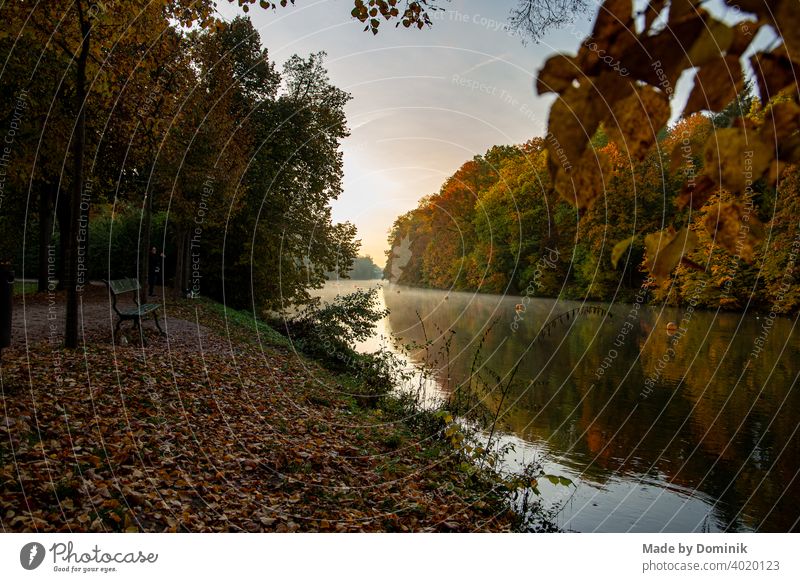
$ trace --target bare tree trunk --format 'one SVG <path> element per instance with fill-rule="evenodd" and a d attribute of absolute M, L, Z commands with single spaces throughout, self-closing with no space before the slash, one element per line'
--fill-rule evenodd
<path fill-rule="evenodd" d="M 149 277 L 149 266 L 150 256 L 149 252 L 151 243 L 152 219 L 152 193 L 147 192 L 143 212 L 143 222 L 141 230 L 141 240 L 139 246 L 139 278 L 140 284 L 143 289 L 150 284 Z M 162 265 L 162 286 L 164 283 L 164 274 Z M 163 253 L 163 248 L 159 251 Z"/>
<path fill-rule="evenodd" d="M 189 237 L 188 231 L 183 227 L 178 227 L 176 234 L 176 255 L 175 276 L 173 288 L 173 295 L 176 297 L 183 297 L 186 286 L 186 271 L 188 263 L 187 256 L 189 249 L 188 241 Z"/>
<path fill-rule="evenodd" d="M 64 283 L 65 279 L 66 251 L 71 230 L 71 224 L 69 208 L 69 196 L 59 191 L 55 206 L 55 212 L 59 227 L 59 254 L 56 275 L 58 279 L 57 289 L 62 291 L 65 287 Z"/>
<path fill-rule="evenodd" d="M 79 236 L 78 219 L 80 211 L 80 202 L 84 179 L 83 171 L 85 150 L 85 112 L 87 92 L 86 85 L 86 67 L 88 59 L 90 43 L 90 27 L 84 16 L 81 3 L 77 2 L 77 7 L 79 12 L 81 33 L 83 40 L 77 60 L 76 94 L 78 111 L 74 137 L 72 180 L 69 206 L 71 227 L 65 251 L 65 283 L 67 291 L 65 333 L 65 348 L 76 348 L 78 344 L 78 302 L 83 289 L 78 289 L 78 268 Z"/>
<path fill-rule="evenodd" d="M 37 288 L 39 292 L 47 291 L 49 280 L 49 266 L 48 262 L 50 255 L 49 251 L 52 240 L 53 219 L 54 211 L 52 205 L 55 198 L 53 192 L 56 187 L 49 184 L 40 184 L 39 201 L 39 235 Z"/>

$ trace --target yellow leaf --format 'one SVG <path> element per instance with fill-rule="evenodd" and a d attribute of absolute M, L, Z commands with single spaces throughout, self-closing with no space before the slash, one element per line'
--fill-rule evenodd
<path fill-rule="evenodd" d="M 613 248 L 611 254 L 611 258 L 612 266 L 616 269 L 619 261 L 622 256 L 634 240 L 636 236 L 632 236 L 628 238 L 617 243 Z"/>
<path fill-rule="evenodd" d="M 770 144 L 777 146 L 778 158 L 784 162 L 795 162 L 800 160 L 800 119 L 800 106 L 793 101 L 784 101 L 772 105 L 766 113 L 764 124 L 761 129 L 762 140 L 765 145 Z"/>
<path fill-rule="evenodd" d="M 684 116 L 705 109 L 713 111 L 720 111 L 733 100 L 743 87 L 742 71 L 738 56 L 728 55 L 709 62 L 701 67 L 696 75 L 695 84 L 683 112 Z"/>
<path fill-rule="evenodd" d="M 724 128 L 716 131 L 706 143 L 704 154 L 705 165 L 704 172 L 726 189 L 732 193 L 739 193 L 744 191 L 763 175 L 770 167 L 773 157 L 773 150 L 761 140 L 760 136 L 754 131 L 741 128 Z"/>
<path fill-rule="evenodd" d="M 715 241 L 735 256 L 749 263 L 753 261 L 756 246 L 763 236 L 763 226 L 754 213 L 752 206 L 746 207 L 734 202 L 721 204 L 706 217 L 705 224 L 706 229 Z"/>
<path fill-rule="evenodd" d="M 647 154 L 650 148 L 656 141 L 658 133 L 669 119 L 670 111 L 669 101 L 666 94 L 648 85 L 642 88 L 637 88 L 615 106 L 614 115 L 605 122 L 609 138 L 615 141 L 635 159 L 642 160 Z"/>
<path fill-rule="evenodd" d="M 561 197 L 571 204 L 579 208 L 586 208 L 592 205 L 605 191 L 606 184 L 610 178 L 612 169 L 611 159 L 603 151 L 597 151 L 590 147 L 587 147 L 574 168 L 569 167 L 560 169 L 556 175 L 555 188 Z"/>
<path fill-rule="evenodd" d="M 710 17 L 707 18 L 702 32 L 691 47 L 688 53 L 689 66 L 701 66 L 718 58 L 728 50 L 732 43 L 734 38 L 734 30 L 722 22 Z"/>
<path fill-rule="evenodd" d="M 797 55 L 791 55 L 787 52 L 786 45 L 780 45 L 770 53 L 760 52 L 752 56 L 750 60 L 759 86 L 760 95 L 763 102 L 767 102 L 779 94 L 785 87 L 796 87 L 797 72 L 791 57 Z"/>
<path fill-rule="evenodd" d="M 697 235 L 686 227 L 675 233 L 674 228 L 670 227 L 665 230 L 650 234 L 645 237 L 646 257 L 645 264 L 658 283 L 666 280 L 673 269 L 680 261 L 683 256 L 692 252 L 697 244 Z"/>
<path fill-rule="evenodd" d="M 777 7 L 775 15 L 775 21 L 779 26 L 780 33 L 791 57 L 794 62 L 800 62 L 800 13 L 796 2 L 789 0 L 783 0 Z"/>
<path fill-rule="evenodd" d="M 557 54 L 547 60 L 544 66 L 539 72 L 536 87 L 539 95 L 549 92 L 554 92 L 561 93 L 571 86 L 574 79 L 580 72 L 577 66 L 575 58 L 560 54 Z"/>
<path fill-rule="evenodd" d="M 728 49 L 728 54 L 735 55 L 742 55 L 747 49 L 755 36 L 758 32 L 763 23 L 746 20 L 733 25 L 733 37 L 730 45 Z"/>
<path fill-rule="evenodd" d="M 579 87 L 570 87 L 552 104 L 548 124 L 549 133 L 546 138 L 551 163 L 558 169 L 568 169 L 577 163 L 590 139 L 594 134 L 601 120 L 602 104 L 587 80 Z"/>

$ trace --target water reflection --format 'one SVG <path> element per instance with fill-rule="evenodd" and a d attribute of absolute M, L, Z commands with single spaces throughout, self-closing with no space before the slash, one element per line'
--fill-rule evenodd
<path fill-rule="evenodd" d="M 538 330 L 556 315 L 583 306 L 577 302 L 532 299 L 523 313 L 517 310 L 520 298 L 412 289 L 387 285 L 381 294 L 390 312 L 375 337 L 361 348 L 374 349 L 382 336 L 397 335 L 405 341 L 423 342 L 425 336 L 440 343 L 446 330 L 454 331 L 449 359 L 451 374 L 457 380 L 469 374 L 480 339 L 483 365 L 503 378 L 518 364 L 517 377 L 504 403 L 503 425 L 517 446 L 519 460 L 538 451 L 546 452 L 550 471 L 576 478 L 578 491 L 565 492 L 563 486 L 545 492 L 554 498 L 570 497 L 560 517 L 564 527 L 585 531 L 673 531 L 728 530 L 795 531 L 800 517 L 800 451 L 797 353 L 800 345 L 793 320 L 777 319 L 764 335 L 764 318 L 739 314 L 687 311 L 646 307 L 636 310 L 627 305 L 592 304 L 609 310 L 569 317 L 542 335 Z M 488 408 L 497 410 L 498 392 L 486 386 L 480 396 Z M 668 321 L 682 322 L 683 329 L 671 337 L 666 332 Z M 339 293 L 356 284 L 348 282 L 339 285 Z M 763 348 L 755 342 L 764 337 Z"/>

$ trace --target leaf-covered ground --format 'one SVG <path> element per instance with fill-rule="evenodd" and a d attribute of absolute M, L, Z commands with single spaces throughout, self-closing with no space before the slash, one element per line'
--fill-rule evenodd
<path fill-rule="evenodd" d="M 15 299 L 13 347 L 2 351 L 0 427 L 0 523 L 3 531 L 492 531 L 510 529 L 511 518 L 489 484 L 461 470 L 450 449 L 435 439 L 422 438 L 384 410 L 359 408 L 337 377 L 297 354 L 267 327 L 254 328 L 251 320 L 203 300 L 169 302 L 166 309 L 168 338 L 157 336 L 152 321 L 145 324 L 146 347 L 142 347 L 138 334 L 126 329 L 126 345 L 113 344 L 108 303 L 104 288 L 92 287 L 84 297 L 83 348 L 65 351 L 58 342 L 63 324 L 60 295 L 52 305 L 46 293 Z"/>

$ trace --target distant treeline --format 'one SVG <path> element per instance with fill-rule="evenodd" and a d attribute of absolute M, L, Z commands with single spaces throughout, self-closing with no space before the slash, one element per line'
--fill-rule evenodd
<path fill-rule="evenodd" d="M 345 278 L 356 280 L 367 280 L 380 279 L 383 273 L 382 269 L 375 263 L 371 256 L 368 255 L 356 257 L 351 268 L 347 273 Z M 327 272 L 326 276 L 328 280 L 334 280 L 342 278 L 340 274 L 336 272 Z"/>
<path fill-rule="evenodd" d="M 518 146 L 497 146 L 465 163 L 444 183 L 438 193 L 424 197 L 417 208 L 397 218 L 390 233 L 384 277 L 400 284 L 433 288 L 599 300 L 632 300 L 642 288 L 652 300 L 728 309 L 753 308 L 784 314 L 800 307 L 800 290 L 793 266 L 800 250 L 798 168 L 785 165 L 775 188 L 759 180 L 751 184 L 745 207 L 752 229 L 758 228 L 763 236 L 749 263 L 721 248 L 703 226 L 731 197 L 725 190 L 716 190 L 701 205 L 678 207 L 676 201 L 685 183 L 699 175 L 703 165 L 703 144 L 715 127 L 726 127 L 743 119 L 757 127 L 773 105 L 764 106 L 754 97 L 744 96 L 716 116 L 695 114 L 660 132 L 658 148 L 640 162 L 631 162 L 601 128 L 591 141 L 595 150 L 609 156 L 614 168 L 604 186 L 604 196 L 582 215 L 554 192 L 547 169 L 546 139 L 540 137 Z M 666 225 L 687 226 L 697 234 L 699 244 L 664 281 L 656 284 L 646 276 L 644 235 L 664 229 Z M 632 237 L 632 244 L 617 247 L 617 262 L 611 259 L 616 244 Z"/>

